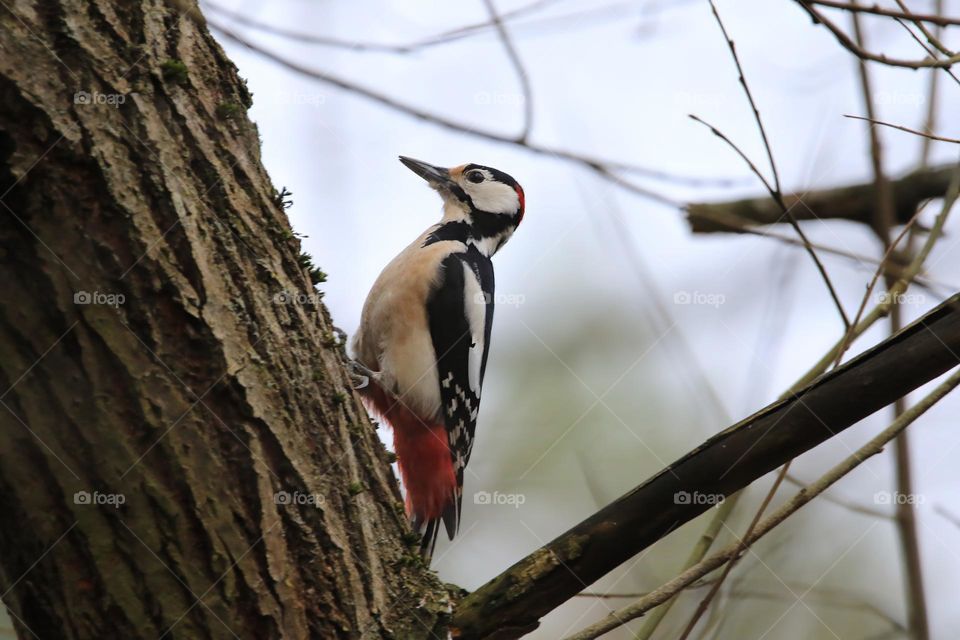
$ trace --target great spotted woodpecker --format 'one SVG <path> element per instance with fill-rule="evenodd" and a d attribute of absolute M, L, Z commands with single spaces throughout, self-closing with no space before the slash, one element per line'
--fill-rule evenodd
<path fill-rule="evenodd" d="M 470 459 L 490 341 L 494 307 L 494 271 L 490 258 L 506 243 L 524 216 L 524 192 L 516 180 L 499 170 L 471 163 L 447 169 L 402 156 L 399 161 L 428 182 L 443 198 L 443 216 L 439 223 L 432 225 L 388 264 L 374 284 L 364 304 L 360 326 L 352 342 L 354 378 L 367 406 L 392 427 L 398 464 L 406 493 L 406 509 L 414 530 L 421 534 L 421 554 L 428 560 L 432 554 L 441 519 L 451 540 L 459 528 L 465 467 Z"/>

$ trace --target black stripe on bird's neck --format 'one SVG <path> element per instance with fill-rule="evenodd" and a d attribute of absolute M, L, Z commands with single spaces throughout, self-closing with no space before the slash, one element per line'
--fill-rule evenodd
<path fill-rule="evenodd" d="M 427 246 L 440 241 L 451 240 L 466 243 L 470 241 L 479 241 L 500 236 L 504 239 L 518 226 L 518 216 L 509 214 L 496 214 L 474 210 L 470 214 L 470 220 L 458 220 L 441 223 L 433 232 L 429 234 L 423 246 Z"/>

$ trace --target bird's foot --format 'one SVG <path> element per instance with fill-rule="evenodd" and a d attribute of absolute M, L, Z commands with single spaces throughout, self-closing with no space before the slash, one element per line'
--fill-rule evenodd
<path fill-rule="evenodd" d="M 371 380 L 378 381 L 379 375 L 356 360 L 348 360 L 348 374 L 353 384 L 353 389 L 357 390 L 361 390 L 368 387 Z"/>

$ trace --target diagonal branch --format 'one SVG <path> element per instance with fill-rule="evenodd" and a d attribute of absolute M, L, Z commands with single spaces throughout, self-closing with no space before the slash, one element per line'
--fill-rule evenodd
<path fill-rule="evenodd" d="M 870 117 L 865 117 L 853 115 L 846 115 L 843 117 L 869 122 L 873 124 L 888 127 L 927 138 L 931 140 L 960 144 L 960 139 L 946 137 L 937 135 L 930 133 L 925 133 L 905 126 L 889 123 Z"/>
<path fill-rule="evenodd" d="M 708 509 L 710 500 L 684 500 L 684 496 L 716 497 L 730 495 L 778 466 L 823 442 L 960 363 L 960 293 L 896 334 L 853 360 L 715 436 L 638 487 L 525 558 L 462 600 L 451 620 L 461 640 L 495 637 L 513 639 L 537 627 L 539 618 L 639 552 Z M 762 522 L 754 535 L 763 531 Z"/>
<path fill-rule="evenodd" d="M 818 496 L 869 458 L 882 452 L 885 445 L 902 433 L 906 428 L 960 384 L 960 370 L 957 370 L 920 401 L 905 411 L 885 429 L 866 444 L 839 463 L 805 489 L 799 492 L 759 524 L 753 534 L 728 546 L 625 608 L 611 613 L 608 617 L 564 640 L 591 640 L 614 628 L 642 615 L 647 611 L 670 598 L 674 594 L 691 585 L 697 580 L 737 556 L 742 550 L 744 543 L 748 547 L 771 531 L 795 512 Z"/>
<path fill-rule="evenodd" d="M 311 68 L 258 45 L 225 26 L 207 20 L 209 28 L 220 35 L 293 72 L 354 94 L 393 110 L 443 128 L 500 143 L 516 146 L 532 153 L 573 163 L 590 170 L 617 185 L 635 194 L 671 207 L 679 207 L 680 203 L 660 193 L 653 191 L 626 179 L 622 174 L 630 174 L 646 178 L 694 186 L 706 184 L 731 184 L 730 180 L 704 179 L 673 175 L 665 172 L 628 163 L 598 158 L 566 150 L 552 148 L 528 142 L 515 136 L 510 136 L 456 121 L 420 108 L 338 76 Z"/>

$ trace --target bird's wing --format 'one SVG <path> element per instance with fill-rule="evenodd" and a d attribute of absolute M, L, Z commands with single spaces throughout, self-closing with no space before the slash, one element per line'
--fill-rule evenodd
<path fill-rule="evenodd" d="M 428 300 L 428 313 L 431 335 L 436 354 L 443 414 L 457 486 L 457 497 L 455 509 L 451 506 L 443 515 L 444 524 L 451 539 L 456 532 L 460 518 L 464 470 L 471 454 L 488 352 L 494 305 L 494 275 L 492 263 L 473 246 L 469 246 L 467 251 L 451 254 L 441 263 L 442 281 Z"/>

